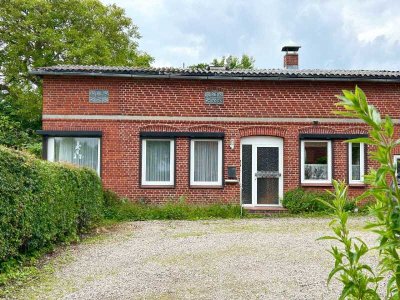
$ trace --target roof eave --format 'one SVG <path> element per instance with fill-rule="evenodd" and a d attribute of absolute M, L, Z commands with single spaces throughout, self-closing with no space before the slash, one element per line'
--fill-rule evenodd
<path fill-rule="evenodd" d="M 384 82 L 400 82 L 400 78 L 365 77 L 354 76 L 338 77 L 332 76 L 334 77 L 304 76 L 284 76 L 280 75 L 274 76 L 275 75 L 267 76 L 242 76 L 215 74 L 202 75 L 180 74 L 136 74 L 122 73 L 100 72 L 91 72 L 75 71 L 71 72 L 65 71 L 54 71 L 32 70 L 28 74 L 39 76 L 79 76 L 102 77 L 136 78 L 163 79 L 210 80 L 223 80 L 264 81 L 345 81 Z"/>

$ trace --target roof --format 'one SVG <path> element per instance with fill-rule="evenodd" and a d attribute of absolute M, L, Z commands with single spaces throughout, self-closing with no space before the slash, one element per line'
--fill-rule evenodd
<path fill-rule="evenodd" d="M 312 69 L 308 70 L 296 69 L 235 69 L 229 70 L 221 68 L 221 69 L 178 68 L 168 67 L 158 68 L 152 67 L 148 68 L 134 67 L 102 66 L 89 65 L 85 66 L 79 65 L 61 65 L 57 66 L 42 67 L 32 70 L 30 74 L 42 76 L 49 75 L 69 75 L 92 76 L 121 77 L 144 78 L 165 78 L 188 79 L 208 79 L 231 80 L 308 80 L 331 81 L 371 81 L 400 82 L 400 71 L 376 70 L 328 70 Z"/>

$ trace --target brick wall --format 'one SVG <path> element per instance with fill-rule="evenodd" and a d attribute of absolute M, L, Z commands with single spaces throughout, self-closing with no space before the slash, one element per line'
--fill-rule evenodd
<path fill-rule="evenodd" d="M 333 123 L 313 124 L 312 120 L 301 123 L 289 122 L 292 117 L 338 118 L 330 112 L 335 108 L 337 100 L 334 95 L 339 94 L 342 89 L 353 89 L 355 83 L 298 82 L 242 81 L 155 80 L 78 77 L 58 77 L 45 77 L 44 82 L 44 103 L 43 114 L 48 115 L 130 115 L 153 116 L 204 117 L 271 117 L 288 118 L 287 122 L 219 122 L 217 118 L 212 122 L 184 121 L 75 120 L 43 120 L 43 130 L 98 130 L 103 131 L 101 175 L 105 186 L 133 200 L 141 199 L 159 203 L 184 195 L 192 202 L 201 203 L 219 202 L 230 203 L 239 203 L 240 189 L 238 184 L 225 184 L 223 188 L 189 188 L 189 138 L 176 138 L 176 173 L 175 188 L 140 188 L 140 143 L 139 132 L 144 131 L 163 131 L 224 132 L 224 178 L 227 179 L 227 166 L 235 166 L 240 177 L 240 138 L 245 136 L 268 135 L 282 137 L 284 141 L 284 191 L 294 188 L 300 184 L 300 156 L 299 133 L 366 133 L 366 128 L 359 124 L 343 123 Z M 397 108 L 400 98 L 400 84 L 383 84 L 359 83 L 373 104 L 377 106 L 382 112 L 400 119 L 400 114 Z M 333 140 L 333 178 L 347 180 L 347 146 L 340 140 Z M 88 89 L 108 89 L 110 93 L 110 100 L 108 104 L 92 104 L 88 102 Z M 204 94 L 205 90 L 218 90 L 224 92 L 224 105 L 204 105 Z M 359 194 L 364 187 L 351 187 L 351 194 Z M 327 186 L 306 186 L 307 189 L 325 189 Z M 228 147 L 232 138 L 236 146 L 233 150 Z M 369 161 L 368 167 L 374 166 Z"/>

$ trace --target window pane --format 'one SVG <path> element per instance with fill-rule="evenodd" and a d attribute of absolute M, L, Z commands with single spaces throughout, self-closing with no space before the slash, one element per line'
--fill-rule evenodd
<path fill-rule="evenodd" d="M 54 161 L 59 161 L 68 162 L 78 166 L 83 166 L 91 168 L 97 171 L 99 164 L 98 157 L 98 153 L 99 139 L 95 138 L 83 138 L 63 137 L 59 137 L 54 139 Z"/>
<path fill-rule="evenodd" d="M 304 173 L 304 178 L 308 180 L 328 180 L 328 144 L 325 142 L 305 142 L 304 145 L 305 164 L 304 169 L 305 175 Z"/>
<path fill-rule="evenodd" d="M 194 141 L 194 181 L 201 182 L 214 182 L 218 181 L 218 141 Z"/>
<path fill-rule="evenodd" d="M 146 140 L 146 181 L 156 181 L 160 182 L 165 181 L 170 181 L 170 167 L 171 160 L 170 145 L 171 141 L 156 141 Z"/>
<path fill-rule="evenodd" d="M 359 180 L 361 179 L 360 170 L 361 172 L 360 165 L 360 156 L 361 158 L 360 149 L 361 151 L 360 144 L 358 143 L 352 143 L 351 145 L 352 149 L 351 166 L 352 170 L 351 174 L 352 180 Z"/>

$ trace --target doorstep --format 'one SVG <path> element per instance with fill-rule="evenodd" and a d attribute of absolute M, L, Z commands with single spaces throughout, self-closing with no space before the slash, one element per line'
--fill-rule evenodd
<path fill-rule="evenodd" d="M 251 214 L 261 214 L 268 215 L 270 214 L 285 213 L 289 211 L 285 208 L 281 206 L 252 206 L 248 207 L 244 206 L 243 209 L 247 212 Z"/>

